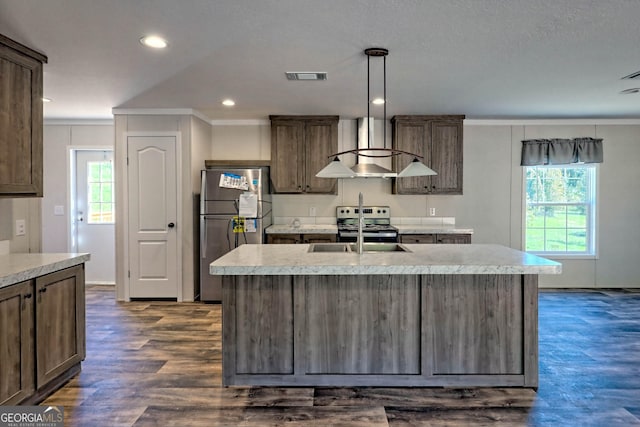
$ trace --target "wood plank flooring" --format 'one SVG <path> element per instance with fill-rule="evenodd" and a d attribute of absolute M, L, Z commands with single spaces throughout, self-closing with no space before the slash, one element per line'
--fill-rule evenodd
<path fill-rule="evenodd" d="M 640 426 L 640 291 L 540 291 L 539 307 L 540 386 L 537 393 L 530 389 L 504 388 L 261 388 L 221 387 L 221 306 L 196 303 L 148 302 L 117 303 L 110 287 L 89 287 L 87 293 L 87 358 L 82 365 L 82 372 L 41 404 L 65 405 L 65 426 L 368 426 Z"/>

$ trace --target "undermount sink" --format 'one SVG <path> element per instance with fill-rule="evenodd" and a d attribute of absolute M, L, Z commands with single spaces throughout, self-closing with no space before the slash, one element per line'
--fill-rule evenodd
<path fill-rule="evenodd" d="M 316 243 L 310 245 L 308 252 L 313 253 L 338 253 L 351 252 L 356 253 L 358 248 L 357 243 Z M 368 253 L 393 252 L 412 252 L 402 245 L 397 243 L 363 243 L 363 252 Z"/>
<path fill-rule="evenodd" d="M 323 252 L 321 253 L 332 252 L 338 253 L 345 252 L 350 252 L 349 244 L 345 243 L 314 243 L 310 245 L 308 252 L 314 253 L 318 253 Z"/>
<path fill-rule="evenodd" d="M 363 252 L 412 252 L 404 246 L 400 244 L 394 243 L 363 243 Z M 357 252 L 357 243 L 350 243 L 349 245 L 352 252 Z"/>

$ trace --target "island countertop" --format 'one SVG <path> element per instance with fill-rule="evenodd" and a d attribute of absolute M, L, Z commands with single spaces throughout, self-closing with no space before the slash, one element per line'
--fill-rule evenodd
<path fill-rule="evenodd" d="M 84 263 L 90 259 L 90 255 L 86 253 L 13 253 L 11 254 L 0 255 L 0 288 L 48 274 L 53 272 Z"/>
<path fill-rule="evenodd" d="M 560 274 L 562 265 L 557 262 L 500 245 L 486 244 L 458 244 L 439 245 L 417 244 L 402 244 L 411 252 L 355 253 L 309 253 L 309 244 L 255 245 L 246 244 L 235 249 L 210 264 L 210 275 L 374 275 L 456 274 Z"/>

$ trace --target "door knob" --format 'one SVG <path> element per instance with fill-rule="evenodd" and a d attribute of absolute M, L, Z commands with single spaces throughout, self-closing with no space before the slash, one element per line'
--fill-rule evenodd
<path fill-rule="evenodd" d="M 168 225 L 169 228 L 174 228 L 175 226 L 176 225 L 172 222 L 171 221 Z"/>

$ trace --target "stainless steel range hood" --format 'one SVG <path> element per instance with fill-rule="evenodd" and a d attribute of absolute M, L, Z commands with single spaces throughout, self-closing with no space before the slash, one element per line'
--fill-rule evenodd
<path fill-rule="evenodd" d="M 374 118 L 365 118 L 357 118 L 358 133 L 357 131 L 357 148 L 361 150 L 360 155 L 356 156 L 357 162 L 351 169 L 355 172 L 356 177 L 375 178 L 392 178 L 397 176 L 396 172 L 391 171 L 391 157 L 367 157 L 367 155 L 375 155 L 375 151 L 367 152 L 366 150 L 372 148 L 386 148 L 384 143 L 385 139 L 385 135 L 381 135 L 376 139 Z"/>

